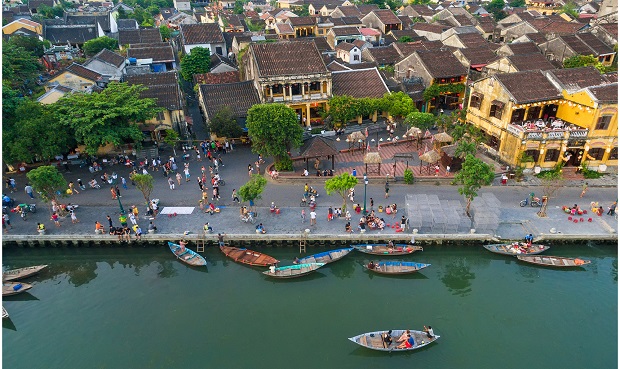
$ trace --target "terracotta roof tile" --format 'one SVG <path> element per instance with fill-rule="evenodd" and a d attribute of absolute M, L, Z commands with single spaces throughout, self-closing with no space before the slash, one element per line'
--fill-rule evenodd
<path fill-rule="evenodd" d="M 354 44 L 346 42 L 340 42 L 335 48 L 335 50 L 339 50 L 350 51 L 357 47 Z"/>
<path fill-rule="evenodd" d="M 515 99 L 517 104 L 541 101 L 560 98 L 562 95 L 555 87 L 543 74 L 540 70 L 534 70 L 525 72 L 509 73 L 505 73 L 497 74 L 489 78 L 496 78 Z"/>
<path fill-rule="evenodd" d="M 375 4 L 363 4 L 357 6 L 361 14 L 360 18 L 375 10 L 379 10 L 379 7 Z"/>
<path fill-rule="evenodd" d="M 225 43 L 222 33 L 218 24 L 213 23 L 211 24 L 199 24 L 181 25 L 180 30 L 184 46 L 185 45 L 204 44 L 221 43 Z"/>
<path fill-rule="evenodd" d="M 383 9 L 381 10 L 374 10 L 373 12 L 382 23 L 387 25 L 388 24 L 401 24 L 401 22 L 398 18 L 391 10 L 387 9 Z"/>
<path fill-rule="evenodd" d="M 358 6 L 341 6 L 337 7 L 344 15 L 346 17 L 359 17 L 361 14 L 360 10 L 356 7 Z"/>
<path fill-rule="evenodd" d="M 382 79 L 376 68 L 369 69 L 342 71 L 336 71 L 332 72 L 332 91 L 333 95 L 346 95 L 358 98 L 368 97 L 379 98 L 389 91 Z"/>
<path fill-rule="evenodd" d="M 300 157 L 306 157 L 310 158 L 328 155 L 334 155 L 338 153 L 335 143 L 332 139 L 320 136 L 316 136 L 304 142 L 304 143 L 300 148 Z"/>
<path fill-rule="evenodd" d="M 610 54 L 614 52 L 610 47 L 605 44 L 592 33 L 580 33 L 575 35 L 580 39 L 591 49 L 595 52 L 595 55 Z"/>
<path fill-rule="evenodd" d="M 319 52 L 332 51 L 333 49 L 329 44 L 326 39 L 325 37 L 302 37 L 304 38 L 299 38 L 289 39 L 289 41 L 293 42 L 312 41 L 314 42 Z"/>
<path fill-rule="evenodd" d="M 149 43 L 162 42 L 161 34 L 159 29 L 119 29 L 119 45 L 135 44 L 144 43 Z"/>
<path fill-rule="evenodd" d="M 493 60 L 497 57 L 493 51 L 485 46 L 475 48 L 465 48 L 458 50 L 470 63 L 470 65 L 480 65 L 487 64 Z"/>
<path fill-rule="evenodd" d="M 97 59 L 107 63 L 111 65 L 113 65 L 118 68 L 119 67 L 124 64 L 125 64 L 126 59 L 122 56 L 111 51 L 106 49 L 104 49 L 95 55 L 92 59 Z"/>
<path fill-rule="evenodd" d="M 442 25 L 438 24 L 420 23 L 415 23 L 412 28 L 414 30 L 429 32 L 440 34 L 445 31 L 451 28 L 450 26 Z"/>
<path fill-rule="evenodd" d="M 288 19 L 288 22 L 294 27 L 312 26 L 316 25 L 316 18 L 314 17 L 309 16 L 306 16 L 302 17 L 292 17 Z"/>
<path fill-rule="evenodd" d="M 450 50 L 444 49 L 439 50 L 417 51 L 416 52 L 419 58 L 427 70 L 433 78 L 441 78 L 467 75 L 467 68 L 460 63 Z"/>
<path fill-rule="evenodd" d="M 374 61 L 379 65 L 390 65 L 394 64 L 402 59 L 401 55 L 396 48 L 391 45 L 390 46 L 374 47 L 366 49 L 371 56 Z"/>
<path fill-rule="evenodd" d="M 295 34 L 295 32 L 291 25 L 287 23 L 278 23 L 277 25 L 276 23 L 277 33 L 280 34 Z"/>
<path fill-rule="evenodd" d="M 260 77 L 269 76 L 294 75 L 320 73 L 326 73 L 327 69 L 319 52 L 316 45 L 313 41 L 298 41 L 296 42 L 284 42 L 255 44 L 251 44 L 250 47 L 254 54 L 258 68 L 258 73 Z"/>
<path fill-rule="evenodd" d="M 546 59 L 544 55 L 540 54 L 532 53 L 534 54 L 523 54 L 506 56 L 515 67 L 516 67 L 518 71 L 539 70 L 546 70 L 555 69 L 555 67 Z"/>
<path fill-rule="evenodd" d="M 598 26 L 602 27 L 604 29 L 609 33 L 612 35 L 617 39 L 618 37 L 618 23 L 613 23 L 609 24 L 599 24 Z"/>
<path fill-rule="evenodd" d="M 608 84 L 608 80 L 595 68 L 591 66 L 586 67 L 558 69 L 547 71 L 547 74 L 561 85 L 565 90 L 575 90 L 593 86 L 597 86 L 605 84 Z"/>
<path fill-rule="evenodd" d="M 260 103 L 259 95 L 254 87 L 254 82 L 250 80 L 242 82 L 221 84 L 203 84 L 199 86 L 202 97 L 202 101 L 206 109 L 207 116 L 212 118 L 222 107 L 231 107 L 234 117 L 243 117 L 247 116 L 247 112 L 252 106 Z"/>
<path fill-rule="evenodd" d="M 352 26 L 346 26 L 344 27 L 336 27 L 331 29 L 331 33 L 332 31 L 336 37 L 342 36 L 357 35 L 361 35 L 360 31 L 359 31 L 358 27 Z"/>
<path fill-rule="evenodd" d="M 240 81 L 240 75 L 239 71 L 227 71 L 229 72 L 217 73 L 209 73 L 197 74 L 193 75 L 194 83 L 199 84 L 215 84 L 234 83 Z"/>
<path fill-rule="evenodd" d="M 131 47 L 127 50 L 127 54 L 128 58 L 144 59 L 148 59 L 152 58 L 154 63 L 167 62 L 173 62 L 175 59 L 174 53 L 171 45 L 165 44 L 167 45 L 161 46 L 145 47 L 135 48 Z"/>
<path fill-rule="evenodd" d="M 618 99 L 618 83 L 608 84 L 608 85 L 593 87 L 588 88 L 598 101 L 602 103 L 616 103 L 617 105 Z"/>
<path fill-rule="evenodd" d="M 477 33 L 462 33 L 464 34 L 459 34 L 457 35 L 458 37 L 465 46 L 466 47 L 470 48 L 474 48 L 486 45 L 488 43 L 481 34 Z"/>
<path fill-rule="evenodd" d="M 429 8 L 425 5 L 417 4 L 415 5 L 411 5 L 411 6 L 416 12 L 422 16 L 433 16 L 435 13 Z"/>
<path fill-rule="evenodd" d="M 131 76 L 127 76 L 126 80 L 129 85 L 136 85 L 138 84 L 147 87 L 147 90 L 143 91 L 140 96 L 142 98 L 155 98 L 158 106 L 171 110 L 179 110 L 183 108 L 181 100 L 182 96 L 178 82 L 177 72 L 173 71 L 172 72 L 143 74 Z"/>
<path fill-rule="evenodd" d="M 360 17 L 343 17 L 339 18 L 332 18 L 332 23 L 336 26 L 356 25 L 360 25 L 361 26 L 363 24 L 359 18 Z"/>
<path fill-rule="evenodd" d="M 541 53 L 540 49 L 538 47 L 535 43 L 531 42 L 525 42 L 521 43 L 515 43 L 507 44 L 508 48 L 512 51 L 513 54 L 522 54 Z"/>
<path fill-rule="evenodd" d="M 403 58 L 409 56 L 414 52 L 418 50 L 429 50 L 440 49 L 444 45 L 439 41 L 415 41 L 413 42 L 405 42 L 407 43 L 397 42 L 393 43 L 392 46 L 397 49 Z"/>
<path fill-rule="evenodd" d="M 70 72 L 73 74 L 92 81 L 95 82 L 101 79 L 102 75 L 79 64 L 75 63 L 73 63 L 68 67 L 64 70 Z"/>

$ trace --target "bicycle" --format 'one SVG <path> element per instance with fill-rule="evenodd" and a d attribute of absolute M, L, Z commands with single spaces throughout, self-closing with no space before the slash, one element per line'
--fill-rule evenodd
<path fill-rule="evenodd" d="M 244 222 L 253 224 L 255 223 L 255 219 L 253 215 L 250 213 L 249 212 L 246 216 L 240 215 L 240 220 Z"/>
<path fill-rule="evenodd" d="M 222 186 L 226 185 L 226 184 L 225 180 L 221 179 L 218 181 L 218 185 Z"/>

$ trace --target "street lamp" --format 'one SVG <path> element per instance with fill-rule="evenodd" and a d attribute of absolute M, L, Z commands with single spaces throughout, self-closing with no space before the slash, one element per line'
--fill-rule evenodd
<path fill-rule="evenodd" d="M 119 204 L 120 211 L 120 215 L 124 215 L 125 213 L 125 212 L 120 199 L 120 196 L 117 195 L 117 199 Z"/>
<path fill-rule="evenodd" d="M 364 215 L 366 215 L 368 214 L 366 206 L 366 196 L 367 192 L 368 178 L 365 172 L 363 176 L 364 182 Z"/>

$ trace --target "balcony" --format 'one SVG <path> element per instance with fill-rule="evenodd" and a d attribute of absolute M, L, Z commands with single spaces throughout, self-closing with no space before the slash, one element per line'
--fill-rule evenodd
<path fill-rule="evenodd" d="M 550 119 L 546 120 L 538 120 L 515 122 L 508 124 L 507 131 L 515 136 L 523 139 L 536 140 L 558 140 L 583 138 L 587 137 L 589 130 L 579 126 L 557 119 Z"/>

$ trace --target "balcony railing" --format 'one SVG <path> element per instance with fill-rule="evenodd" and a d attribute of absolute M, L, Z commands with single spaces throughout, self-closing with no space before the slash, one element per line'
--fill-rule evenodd
<path fill-rule="evenodd" d="M 589 130 L 579 126 L 556 119 L 548 120 L 524 121 L 510 123 L 507 127 L 508 132 L 520 138 L 532 140 L 544 140 L 542 139 L 553 140 L 555 139 L 560 140 L 570 138 L 582 138 L 587 137 Z"/>

